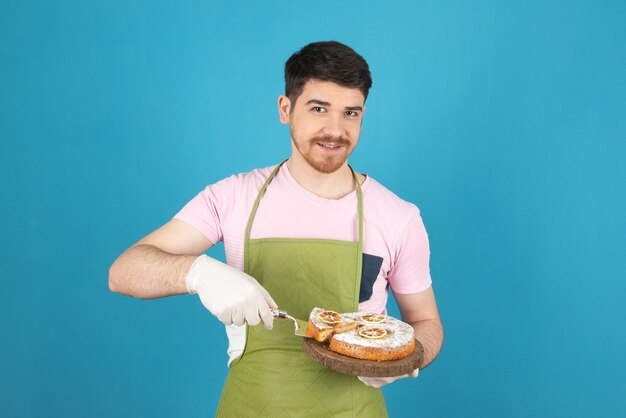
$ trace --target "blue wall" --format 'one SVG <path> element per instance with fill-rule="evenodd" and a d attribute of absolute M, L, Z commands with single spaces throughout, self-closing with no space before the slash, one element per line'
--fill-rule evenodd
<path fill-rule="evenodd" d="M 626 3 L 619 1 L 580 1 L 524 2 L 478 1 L 346 2 L 249 1 L 239 8 L 224 2 L 117 1 L 3 1 L 0 5 L 0 173 L 2 196 L 0 223 L 0 415 L 10 417 L 132 417 L 213 416 L 226 373 L 226 339 L 221 327 L 195 297 L 183 296 L 146 302 L 108 292 L 108 266 L 126 247 L 165 222 L 207 184 L 232 174 L 275 163 L 290 153 L 288 129 L 277 121 L 276 98 L 282 91 L 282 64 L 291 53 L 310 41 L 336 39 L 352 46 L 369 60 L 374 79 L 360 145 L 350 162 L 420 208 L 431 240 L 433 281 L 446 331 L 446 341 L 439 359 L 414 381 L 399 381 L 384 390 L 393 417 L 626 417 L 626 316 L 623 301 L 626 290 Z M 218 246 L 210 254 L 222 258 L 223 249 Z"/>

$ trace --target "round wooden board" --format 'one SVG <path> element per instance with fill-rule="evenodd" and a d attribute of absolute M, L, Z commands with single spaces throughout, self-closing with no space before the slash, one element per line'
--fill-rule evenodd
<path fill-rule="evenodd" d="M 417 340 L 414 352 L 402 359 L 385 361 L 377 361 L 358 359 L 350 357 L 334 352 L 325 344 L 319 342 L 312 338 L 303 338 L 303 347 L 304 351 L 310 358 L 326 367 L 341 373 L 349 375 L 355 375 L 365 377 L 390 377 L 403 375 L 411 372 L 420 366 L 423 360 L 423 348 Z"/>

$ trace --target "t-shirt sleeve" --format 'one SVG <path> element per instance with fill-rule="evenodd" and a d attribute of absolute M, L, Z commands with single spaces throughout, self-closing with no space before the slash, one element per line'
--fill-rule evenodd
<path fill-rule="evenodd" d="M 429 288 L 432 284 L 429 266 L 430 251 L 429 247 L 428 236 L 418 209 L 415 207 L 415 212 L 404 229 L 400 237 L 396 251 L 395 261 L 388 277 L 389 284 L 394 291 L 401 294 L 409 294 L 421 292 Z"/>
<path fill-rule="evenodd" d="M 224 184 L 225 180 L 208 186 L 184 206 L 174 217 L 192 226 L 203 234 L 208 240 L 214 244 L 223 240 L 222 219 L 221 215 L 223 203 L 229 200 L 224 194 L 228 192 Z"/>

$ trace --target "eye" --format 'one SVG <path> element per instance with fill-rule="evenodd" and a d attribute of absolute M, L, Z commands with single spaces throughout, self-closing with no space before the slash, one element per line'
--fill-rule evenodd
<path fill-rule="evenodd" d="M 358 115 L 359 114 L 355 111 L 346 111 L 344 114 L 349 117 L 354 118 L 352 117 L 357 117 Z"/>
<path fill-rule="evenodd" d="M 324 107 L 316 106 L 312 108 L 313 111 L 318 113 L 322 113 L 326 112 L 326 109 Z"/>

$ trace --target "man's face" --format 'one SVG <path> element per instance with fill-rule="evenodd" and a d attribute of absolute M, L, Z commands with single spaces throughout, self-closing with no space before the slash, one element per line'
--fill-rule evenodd
<path fill-rule="evenodd" d="M 344 87 L 331 82 L 312 79 L 306 83 L 294 107 L 287 97 L 283 96 L 279 97 L 279 110 L 282 123 L 289 123 L 292 140 L 292 154 L 294 158 L 302 158 L 312 167 L 320 173 L 333 173 L 345 164 L 348 157 L 357 145 L 361 129 L 362 119 L 365 108 L 364 104 L 365 98 L 359 89 Z"/>

